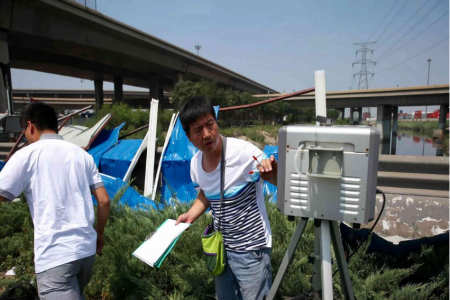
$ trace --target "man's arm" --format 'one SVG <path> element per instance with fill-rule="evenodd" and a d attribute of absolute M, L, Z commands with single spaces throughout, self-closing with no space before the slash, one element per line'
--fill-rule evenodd
<path fill-rule="evenodd" d="M 97 234 L 97 254 L 100 254 L 104 245 L 104 229 L 106 225 L 107 220 L 109 216 L 110 208 L 110 199 L 106 190 L 103 186 L 91 191 L 96 199 L 98 204 L 97 211 L 97 224 L 96 228 Z"/>
<path fill-rule="evenodd" d="M 210 204 L 205 195 L 202 189 L 198 193 L 197 198 L 194 202 L 194 203 L 188 212 L 179 216 L 177 220 L 176 225 L 177 225 L 182 222 L 185 223 L 192 223 L 199 217 L 209 208 Z"/>

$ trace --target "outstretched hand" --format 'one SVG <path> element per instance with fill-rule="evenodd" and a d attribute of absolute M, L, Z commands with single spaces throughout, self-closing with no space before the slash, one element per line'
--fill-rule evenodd
<path fill-rule="evenodd" d="M 180 223 L 193 223 L 195 221 L 194 218 L 193 218 L 188 214 L 190 213 L 185 213 L 181 215 L 180 215 L 177 220 L 175 224 L 176 225 L 178 225 Z"/>
<path fill-rule="evenodd" d="M 260 175 L 262 179 L 269 182 L 274 185 L 277 185 L 277 161 L 276 161 L 274 156 L 272 154 L 269 159 L 263 159 L 259 165 L 257 167 L 260 172 Z"/>

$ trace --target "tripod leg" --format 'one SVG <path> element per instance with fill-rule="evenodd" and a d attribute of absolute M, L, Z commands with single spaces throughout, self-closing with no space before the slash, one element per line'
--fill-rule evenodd
<path fill-rule="evenodd" d="M 350 300 L 354 300 L 355 298 L 353 293 L 352 286 L 348 270 L 348 266 L 345 258 L 343 246 L 338 226 L 336 221 L 330 221 L 331 225 L 331 237 L 335 254 L 342 285 L 343 291 L 344 291 L 345 299 Z"/>
<path fill-rule="evenodd" d="M 320 247 L 321 251 L 322 265 L 321 271 L 322 275 L 322 300 L 333 300 L 333 285 L 332 280 L 331 257 L 330 232 L 330 221 L 322 220 L 321 225 L 321 240 Z"/>
<path fill-rule="evenodd" d="M 305 228 L 308 221 L 308 219 L 301 218 L 297 226 L 293 236 L 286 252 L 280 266 L 267 298 L 267 300 L 272 300 L 275 296 L 275 295 L 284 276 L 288 266 L 292 258 L 296 248 L 300 240 Z"/>
<path fill-rule="evenodd" d="M 322 298 L 322 294 L 321 273 L 321 266 L 322 262 L 320 254 L 321 229 L 320 228 L 321 220 L 316 219 L 314 221 L 315 225 L 314 232 L 315 230 L 314 252 L 313 254 L 314 262 L 313 268 L 312 285 L 313 300 L 318 300 Z"/>

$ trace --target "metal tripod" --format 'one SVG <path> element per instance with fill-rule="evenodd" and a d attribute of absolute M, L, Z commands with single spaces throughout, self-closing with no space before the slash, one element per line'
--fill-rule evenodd
<path fill-rule="evenodd" d="M 312 279 L 312 287 L 314 299 L 333 300 L 333 289 L 332 274 L 330 237 L 332 241 L 345 298 L 351 300 L 355 299 L 348 271 L 348 267 L 345 258 L 343 246 L 338 227 L 337 221 L 324 220 L 314 219 L 315 231 L 314 260 L 314 271 Z M 294 253 L 306 226 L 309 218 L 301 218 L 297 226 L 292 239 L 285 254 L 267 299 L 270 300 L 274 299 L 276 293 L 288 267 L 293 257 Z"/>

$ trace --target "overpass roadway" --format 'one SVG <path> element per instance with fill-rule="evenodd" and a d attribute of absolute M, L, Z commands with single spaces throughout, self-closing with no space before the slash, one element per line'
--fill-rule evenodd
<path fill-rule="evenodd" d="M 437 85 L 404 87 L 381 89 L 340 91 L 330 92 L 326 92 L 327 108 L 333 108 L 339 110 L 343 119 L 345 116 L 345 108 L 350 108 L 350 118 L 351 124 L 362 124 L 362 107 L 377 107 L 377 129 L 381 132 L 382 146 L 382 154 L 395 154 L 396 148 L 396 144 L 398 113 L 398 106 L 413 106 L 440 105 L 440 109 L 439 128 L 443 130 L 446 126 L 446 116 L 449 111 L 449 84 Z M 283 100 L 295 107 L 315 107 L 315 92 Z M 254 97 L 263 99 L 268 98 L 268 95 L 254 95 Z M 358 112 L 358 116 L 356 119 L 354 112 Z M 270 95 L 270 97 L 275 97 L 278 95 Z M 391 135 L 393 138 L 391 144 Z"/>
<path fill-rule="evenodd" d="M 33 89 L 14 89 L 13 96 L 14 106 L 16 110 L 20 110 L 24 109 L 26 105 L 30 103 L 31 97 L 35 100 L 44 102 L 50 105 L 57 110 L 74 110 L 83 108 L 89 105 L 95 105 L 95 90 L 75 90 Z M 150 106 L 149 96 L 147 91 L 129 91 L 125 90 L 123 93 L 123 101 L 133 107 L 149 108 Z M 103 100 L 104 104 L 111 105 L 114 101 L 114 90 L 104 90 Z M 165 92 L 162 99 L 160 99 L 159 106 L 164 109 L 173 107 L 172 106 L 169 101 L 169 93 Z"/>
<path fill-rule="evenodd" d="M 79 78 L 94 80 L 98 103 L 101 107 L 102 81 L 115 82 L 115 99 L 122 101 L 122 84 L 150 89 L 150 97 L 159 99 L 163 90 L 170 91 L 176 82 L 182 80 L 197 81 L 204 78 L 216 81 L 221 85 L 252 93 L 277 93 L 274 90 L 215 63 L 153 36 L 129 26 L 70 0 L 1 0 L 0 5 L 0 61 L 3 65 L 1 77 L 7 77 L 9 68 L 27 69 Z M 6 111 L 6 90 L 0 84 L 0 111 Z"/>
<path fill-rule="evenodd" d="M 437 105 L 444 105 L 449 103 L 449 83 L 442 85 L 417 86 L 409 87 L 404 87 L 381 89 L 362 90 L 332 91 L 326 93 L 327 104 L 327 108 L 365 107 L 375 107 L 383 105 L 400 106 L 414 106 Z M 315 92 L 303 95 L 283 100 L 294 107 L 315 107 Z M 253 96 L 257 98 L 277 97 L 279 95 L 273 95 L 262 94 Z"/>

